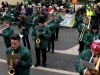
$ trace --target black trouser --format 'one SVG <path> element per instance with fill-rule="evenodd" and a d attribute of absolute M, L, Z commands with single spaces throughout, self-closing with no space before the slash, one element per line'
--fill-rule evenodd
<path fill-rule="evenodd" d="M 12 45 L 10 44 L 11 45 L 6 45 L 7 49 L 8 48 Z"/>
<path fill-rule="evenodd" d="M 84 49 L 84 45 L 83 41 L 79 41 L 79 53 L 81 53 Z"/>
<path fill-rule="evenodd" d="M 40 49 L 42 53 L 42 63 L 45 64 L 46 64 L 46 49 L 42 49 L 38 48 L 35 47 L 36 54 L 36 58 L 37 64 L 40 64 Z"/>
<path fill-rule="evenodd" d="M 26 42 L 29 50 L 31 49 L 30 46 L 28 35 L 25 35 L 22 37 L 24 46 L 26 46 Z"/>
<path fill-rule="evenodd" d="M 56 28 L 55 38 L 57 41 L 59 32 L 59 27 Z"/>
<path fill-rule="evenodd" d="M 51 34 L 51 38 L 49 40 L 48 45 L 48 49 L 50 52 L 50 47 L 52 43 L 52 52 L 54 52 L 54 44 L 55 34 Z"/>

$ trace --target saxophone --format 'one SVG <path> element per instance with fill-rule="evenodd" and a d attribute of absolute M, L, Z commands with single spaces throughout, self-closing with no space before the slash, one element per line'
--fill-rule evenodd
<path fill-rule="evenodd" d="M 5 11 L 2 16 L 3 19 L 6 14 L 6 11 Z"/>
<path fill-rule="evenodd" d="M 11 59 L 10 60 L 9 66 L 10 65 L 8 70 L 8 74 L 10 75 L 14 75 L 15 73 L 13 61 L 15 60 Z M 14 49 L 12 52 L 12 56 L 14 53 Z"/>
<path fill-rule="evenodd" d="M 40 47 L 40 43 L 41 41 L 39 37 L 40 33 L 38 32 L 36 43 L 37 47 L 39 48 Z"/>

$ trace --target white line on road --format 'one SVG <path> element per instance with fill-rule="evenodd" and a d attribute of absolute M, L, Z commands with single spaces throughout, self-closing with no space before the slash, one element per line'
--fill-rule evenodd
<path fill-rule="evenodd" d="M 77 45 L 69 49 L 65 50 L 55 50 L 56 53 L 69 54 L 74 55 L 78 55 L 80 53 L 76 50 L 78 50 L 79 45 Z"/>
<path fill-rule="evenodd" d="M 54 69 L 50 68 L 46 68 L 42 67 L 38 66 L 40 67 L 34 67 L 34 66 L 33 64 L 31 68 L 33 69 L 37 69 L 45 71 L 53 72 L 58 73 L 70 75 L 80 75 L 78 73 L 74 72 L 67 71 Z M 4 63 L 8 62 L 6 60 L 2 59 L 0 59 L 0 62 Z"/>

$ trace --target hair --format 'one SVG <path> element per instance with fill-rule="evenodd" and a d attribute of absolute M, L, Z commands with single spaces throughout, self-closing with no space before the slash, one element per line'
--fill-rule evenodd
<path fill-rule="evenodd" d="M 57 8 L 54 7 L 54 11 L 58 11 Z"/>
<path fill-rule="evenodd" d="M 20 37 L 19 34 L 14 34 L 11 36 L 11 40 L 16 40 L 20 41 Z"/>
<path fill-rule="evenodd" d="M 85 17 L 83 18 L 89 20 L 89 18 L 87 17 Z"/>
<path fill-rule="evenodd" d="M 35 8 L 35 12 L 36 10 L 38 15 L 39 13 L 39 9 L 37 8 Z"/>
<path fill-rule="evenodd" d="M 26 23 L 27 17 L 24 15 L 20 15 L 20 18 L 23 25 L 27 24 Z"/>
<path fill-rule="evenodd" d="M 10 24 L 10 22 L 9 21 L 5 21 L 2 23 Z"/>
<path fill-rule="evenodd" d="M 54 14 L 53 14 L 48 15 L 54 17 Z"/>

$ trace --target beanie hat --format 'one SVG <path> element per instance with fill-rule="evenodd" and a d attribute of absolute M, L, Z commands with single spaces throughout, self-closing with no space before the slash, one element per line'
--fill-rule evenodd
<path fill-rule="evenodd" d="M 100 40 L 97 40 L 93 42 L 92 43 L 90 47 L 90 48 L 95 49 L 95 50 L 100 52 Z"/>
<path fill-rule="evenodd" d="M 91 31 L 93 29 L 97 29 L 98 31 L 99 27 L 97 25 L 93 25 L 91 28 Z"/>
<path fill-rule="evenodd" d="M 44 23 L 44 17 L 41 16 L 39 20 L 39 23 Z"/>

